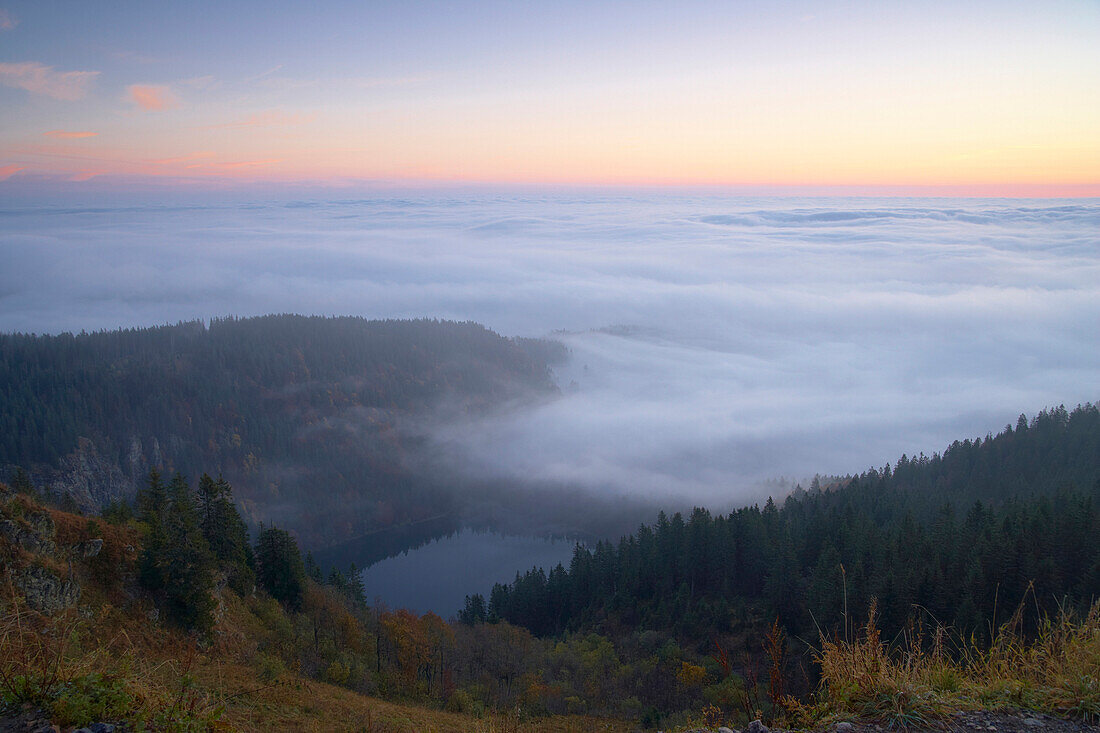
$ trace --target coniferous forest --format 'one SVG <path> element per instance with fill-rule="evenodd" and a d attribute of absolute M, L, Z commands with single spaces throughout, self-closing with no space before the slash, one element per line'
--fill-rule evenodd
<path fill-rule="evenodd" d="M 863 618 L 874 598 L 884 633 L 893 637 L 918 610 L 967 633 L 986 634 L 1006 619 L 1030 590 L 1038 606 L 1051 614 L 1064 605 L 1085 610 L 1100 593 L 1100 414 L 1091 404 L 1068 411 L 1062 407 L 1042 412 L 1029 422 L 1024 416 L 996 436 L 953 443 L 942 455 L 899 458 L 897 464 L 795 493 L 781 502 L 743 508 L 721 517 L 697 507 L 688 517 L 663 515 L 617 543 L 600 542 L 593 548 L 578 547 L 569 568 L 533 569 L 507 585 L 496 585 L 489 599 L 474 599 L 465 613 L 485 605 L 484 617 L 505 619 L 545 635 L 584 630 L 657 629 L 684 639 L 705 640 L 745 625 L 755 609 L 778 619 L 790 633 L 810 634 L 835 629 L 845 616 Z"/>
<path fill-rule="evenodd" d="M 135 494 L 152 467 L 193 476 L 219 472 L 237 488 L 248 521 L 279 521 L 315 544 L 448 513 L 460 506 L 447 482 L 422 467 L 421 435 L 408 424 L 417 417 L 449 411 L 470 414 L 501 407 L 514 400 L 544 399 L 556 393 L 547 365 L 565 354 L 556 342 L 504 338 L 476 324 L 430 320 L 392 321 L 283 315 L 244 319 L 228 318 L 151 328 L 49 336 L 0 334 L 0 479 L 21 465 L 40 483 L 72 496 L 86 511 Z"/>

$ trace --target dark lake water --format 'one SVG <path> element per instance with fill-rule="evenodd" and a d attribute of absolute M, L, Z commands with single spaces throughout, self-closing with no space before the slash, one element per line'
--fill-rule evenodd
<path fill-rule="evenodd" d="M 539 566 L 549 570 L 560 562 L 568 568 L 575 543 L 569 540 L 553 540 L 536 537 L 507 536 L 493 533 L 464 529 L 445 537 L 436 539 L 420 547 L 380 561 L 364 570 L 362 575 L 368 601 L 380 600 L 391 608 L 407 608 L 421 614 L 432 611 L 447 619 L 463 608 L 465 596 L 481 592 L 487 599 L 494 583 L 513 581 L 517 573 Z"/>

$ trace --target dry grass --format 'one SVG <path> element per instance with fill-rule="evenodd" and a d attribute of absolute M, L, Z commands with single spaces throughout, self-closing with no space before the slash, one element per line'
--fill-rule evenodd
<path fill-rule="evenodd" d="M 191 639 L 169 630 L 158 629 L 109 607 L 90 621 L 71 613 L 50 620 L 23 607 L 5 614 L 0 624 L 0 693 L 10 705 L 27 703 L 47 710 L 54 721 L 63 725 L 82 725 L 101 720 L 142 721 L 149 729 L 172 731 L 234 730 L 363 731 L 370 733 L 576 733 L 591 731 L 623 733 L 631 729 L 625 722 L 562 715 L 525 721 L 511 714 L 488 714 L 479 718 L 370 698 L 348 690 L 284 672 L 275 680 L 265 681 L 255 666 L 241 662 L 235 653 L 215 645 L 203 650 Z"/>
<path fill-rule="evenodd" d="M 223 721 L 234 729 L 245 731 L 260 731 L 278 729 L 302 731 L 363 731 L 371 733 L 574 733 L 606 731 L 610 733 L 625 733 L 632 728 L 624 722 L 574 716 L 557 716 L 524 722 L 514 715 L 496 714 L 478 718 L 429 708 L 407 705 L 366 697 L 346 689 L 290 675 L 285 676 L 276 684 L 254 689 L 248 685 L 262 686 L 251 668 L 244 665 L 222 662 L 213 664 L 203 672 L 204 682 L 215 688 L 253 690 L 228 701 Z"/>
<path fill-rule="evenodd" d="M 881 641 L 873 605 L 867 623 L 854 641 L 823 639 L 818 657 L 823 679 L 814 704 L 787 701 L 795 721 L 808 726 L 845 718 L 881 722 L 893 728 L 936 725 L 955 711 L 1007 707 L 1035 710 L 1094 722 L 1100 721 L 1100 600 L 1079 620 L 1064 610 L 1055 619 L 1043 619 L 1036 634 L 1026 638 L 1023 632 L 1024 604 L 1018 607 L 1012 618 L 998 629 L 991 646 L 983 649 L 973 637 L 952 642 L 948 631 L 938 627 L 928 639 L 919 625 L 911 626 L 898 646 L 892 649 Z"/>

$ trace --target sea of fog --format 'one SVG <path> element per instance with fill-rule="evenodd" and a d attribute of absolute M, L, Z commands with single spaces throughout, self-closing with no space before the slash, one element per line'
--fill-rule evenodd
<path fill-rule="evenodd" d="M 552 336 L 568 344 L 573 358 L 556 371 L 564 396 L 548 403 L 471 423 L 431 425 L 432 438 L 468 473 L 719 503 L 759 498 L 767 480 L 855 472 L 917 453 L 941 450 L 954 439 L 996 432 L 1024 412 L 1100 399 L 1100 200 L 758 199 L 671 195 L 479 195 L 226 203 L 185 206 L 0 206 L 0 330 L 38 332 L 105 329 L 215 316 L 286 312 L 475 320 L 505 335 Z"/>

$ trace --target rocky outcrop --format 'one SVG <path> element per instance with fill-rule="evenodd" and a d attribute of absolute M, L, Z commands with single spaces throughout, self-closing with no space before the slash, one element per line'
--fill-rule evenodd
<path fill-rule="evenodd" d="M 50 471 L 43 481 L 37 483 L 50 486 L 54 491 L 71 496 L 80 508 L 86 511 L 94 511 L 114 500 L 132 495 L 135 490 L 133 483 L 121 470 L 116 462 L 107 459 L 99 453 L 94 442 L 86 438 L 79 438 L 77 449 L 62 458 L 57 469 Z"/>
<path fill-rule="evenodd" d="M 24 524 L 5 518 L 0 520 L 0 536 L 17 546 L 32 554 L 51 555 L 55 552 L 56 548 L 52 538 L 54 534 L 54 523 L 47 512 L 34 512 L 24 515 Z"/>
<path fill-rule="evenodd" d="M 156 438 L 147 440 L 147 451 L 138 437 L 132 437 L 126 455 L 120 460 L 115 460 L 101 453 L 93 440 L 82 437 L 73 451 L 61 458 L 56 466 L 36 466 L 28 468 L 29 478 L 36 487 L 47 488 L 56 495 L 69 495 L 83 512 L 96 512 L 114 500 L 132 498 L 147 478 L 150 468 L 164 463 L 164 455 Z M 0 476 L 13 476 L 16 467 L 12 465 L 0 468 Z"/>
<path fill-rule="evenodd" d="M 82 558 L 89 559 L 98 556 L 103 546 L 103 540 L 98 538 L 85 541 L 73 546 L 74 552 Z"/>
<path fill-rule="evenodd" d="M 36 565 L 13 572 L 13 578 L 16 585 L 22 590 L 29 607 L 44 614 L 53 615 L 75 605 L 80 598 L 80 587 L 73 579 L 63 579 L 44 567 Z"/>
<path fill-rule="evenodd" d="M 52 615 L 74 606 L 80 598 L 81 588 L 72 571 L 72 560 L 95 558 L 103 550 L 104 539 L 93 538 L 58 547 L 54 520 L 48 511 L 32 510 L 24 502 L 9 499 L 0 505 L 0 549 L 6 562 L 0 564 L 7 572 L 3 574 L 21 591 L 29 607 L 43 614 Z M 67 573 L 54 568 L 64 568 L 67 563 L 69 569 Z"/>

